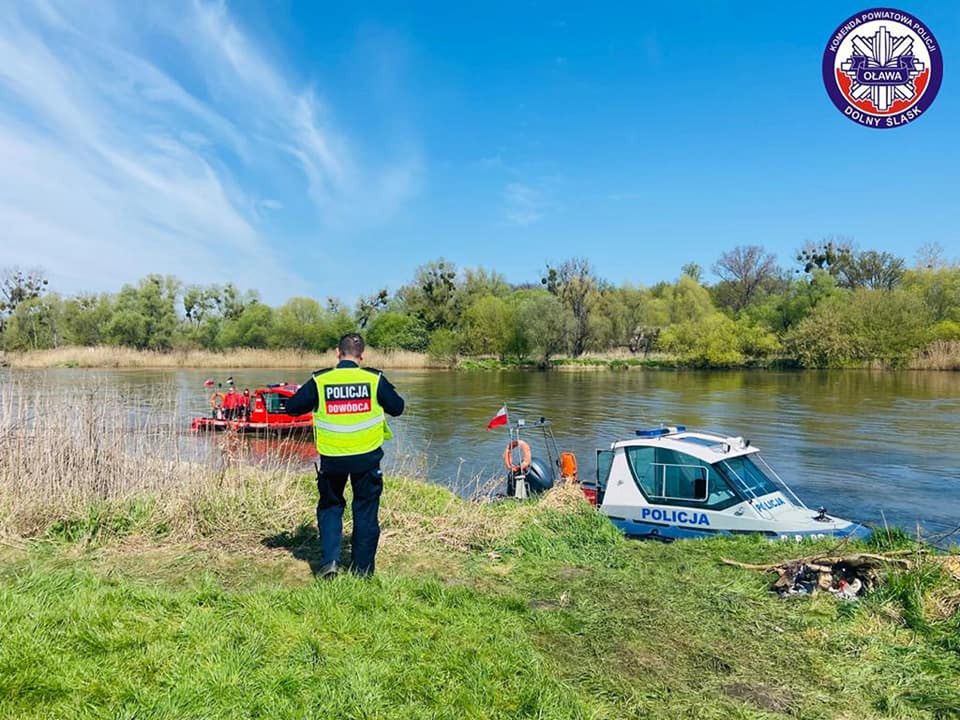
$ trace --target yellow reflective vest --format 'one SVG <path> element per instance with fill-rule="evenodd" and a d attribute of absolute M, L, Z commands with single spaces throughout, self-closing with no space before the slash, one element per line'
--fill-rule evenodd
<path fill-rule="evenodd" d="M 376 450 L 388 439 L 392 437 L 384 411 L 377 401 L 377 391 L 381 377 L 380 373 L 357 367 L 343 367 L 314 374 L 313 379 L 317 385 L 318 403 L 313 416 L 316 448 L 319 455 L 329 457 L 359 455 Z"/>

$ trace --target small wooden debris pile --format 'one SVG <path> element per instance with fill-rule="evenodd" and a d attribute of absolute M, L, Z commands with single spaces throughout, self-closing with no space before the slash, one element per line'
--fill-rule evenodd
<path fill-rule="evenodd" d="M 771 584 L 771 591 L 783 596 L 829 592 L 842 599 L 855 600 L 876 587 L 879 583 L 881 571 L 890 567 L 911 568 L 912 560 L 892 554 L 873 554 L 859 553 L 845 556 L 822 555 L 794 559 L 772 564 L 749 564 L 727 559 L 721 560 L 724 564 L 767 573 L 777 573 L 777 579 Z"/>

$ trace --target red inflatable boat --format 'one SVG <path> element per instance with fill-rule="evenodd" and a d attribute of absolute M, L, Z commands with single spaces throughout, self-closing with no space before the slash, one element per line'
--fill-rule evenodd
<path fill-rule="evenodd" d="M 196 417 L 192 420 L 191 429 L 197 431 L 228 431 L 279 434 L 309 434 L 312 430 L 312 417 L 310 413 L 295 416 L 286 413 L 286 401 L 295 394 L 300 386 L 288 384 L 276 384 L 258 388 L 251 393 L 241 392 L 226 393 L 215 392 L 210 396 L 211 415 L 206 417 Z"/>

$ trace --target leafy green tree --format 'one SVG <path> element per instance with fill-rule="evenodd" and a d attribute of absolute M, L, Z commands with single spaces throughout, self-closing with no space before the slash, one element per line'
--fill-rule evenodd
<path fill-rule="evenodd" d="M 745 309 L 744 314 L 750 321 L 764 326 L 781 335 L 805 318 L 820 301 L 839 292 L 836 278 L 824 270 L 815 269 L 809 278 L 798 278 L 788 282 L 780 292 L 766 296 L 762 301 L 756 303 Z"/>
<path fill-rule="evenodd" d="M 58 347 L 62 342 L 62 301 L 54 292 L 43 296 L 35 296 L 20 300 L 7 321 L 4 334 L 4 347 L 9 350 L 23 351 L 28 350 L 38 350 Z"/>
<path fill-rule="evenodd" d="M 463 322 L 463 332 L 464 350 L 470 353 L 484 355 L 496 355 L 502 358 L 506 353 L 510 335 L 510 330 L 514 320 L 511 306 L 502 299 L 493 295 L 485 295 L 474 300 L 466 309 Z"/>
<path fill-rule="evenodd" d="M 106 338 L 114 343 L 142 349 L 167 350 L 172 347 L 178 321 L 175 306 L 180 283 L 171 276 L 148 275 L 137 286 L 125 285 L 117 296 L 114 315 L 106 327 Z"/>
<path fill-rule="evenodd" d="M 899 284 L 905 273 L 905 260 L 890 253 L 869 250 L 861 252 L 854 252 L 841 270 L 841 286 L 851 288 L 863 288 L 891 290 Z"/>
<path fill-rule="evenodd" d="M 933 325 L 931 329 L 931 336 L 932 340 L 943 341 L 960 341 L 960 321 L 950 320 L 941 320 Z"/>
<path fill-rule="evenodd" d="M 511 289 L 505 278 L 499 273 L 479 267 L 464 269 L 462 285 L 460 290 L 462 306 L 467 307 L 480 297 L 491 296 L 504 299 L 510 294 Z"/>
<path fill-rule="evenodd" d="M 541 282 L 549 292 L 560 300 L 568 311 L 573 320 L 568 330 L 568 349 L 574 357 L 582 355 L 591 344 L 591 328 L 591 315 L 599 299 L 600 291 L 600 284 L 589 261 L 584 258 L 571 258 L 554 266 L 548 265 Z"/>
<path fill-rule="evenodd" d="M 105 330 L 106 337 L 112 344 L 144 349 L 149 347 L 150 337 L 148 319 L 141 313 L 130 306 L 127 302 L 123 302 L 123 306 L 116 308 Z"/>
<path fill-rule="evenodd" d="M 932 340 L 932 330 L 928 313 L 919 297 L 903 290 L 884 291 L 861 288 L 832 296 L 822 302 L 801 322 L 786 335 L 786 345 L 789 353 L 807 367 L 840 367 L 869 360 L 878 359 L 896 363 L 904 361 L 914 352 L 927 345 Z"/>
<path fill-rule="evenodd" d="M 683 362 L 696 366 L 730 366 L 742 363 L 745 358 L 740 349 L 736 336 L 736 324 L 731 318 L 719 312 L 715 312 L 695 320 L 687 320 L 668 327 L 660 337 L 659 345 L 664 351 L 677 355 Z"/>
<path fill-rule="evenodd" d="M 296 297 L 289 300 L 274 311 L 269 343 L 272 347 L 321 351 L 330 348 L 330 319 L 320 304 L 312 298 Z"/>
<path fill-rule="evenodd" d="M 245 306 L 239 317 L 235 319 L 228 319 L 224 321 L 218 340 L 219 345 L 226 348 L 242 347 L 255 348 L 264 348 L 268 346 L 273 330 L 273 312 L 270 307 L 261 303 L 255 302 Z"/>
<path fill-rule="evenodd" d="M 418 318 L 395 311 L 387 311 L 376 314 L 370 323 L 366 332 L 366 341 L 372 347 L 386 351 L 404 350 L 415 351 L 422 351 L 426 349 L 428 338 L 426 330 Z"/>
<path fill-rule="evenodd" d="M 670 325 L 699 319 L 713 313 L 715 309 L 709 291 L 687 275 L 682 275 L 674 284 L 661 284 L 653 289 L 654 295 L 660 302 L 655 308 L 658 319 L 663 321 L 663 325 Z"/>
<path fill-rule="evenodd" d="M 932 322 L 936 323 L 947 320 L 960 322 L 960 266 L 941 266 L 933 269 L 913 270 L 905 273 L 902 284 L 903 290 L 920 297 L 929 314 Z"/>
<path fill-rule="evenodd" d="M 15 312 L 19 304 L 26 301 L 40 298 L 47 291 L 48 281 L 42 270 L 36 269 L 25 270 L 16 266 L 3 269 L 0 273 L 0 329 L 2 329 L 7 318 Z"/>
<path fill-rule="evenodd" d="M 680 274 L 689 276 L 698 283 L 702 283 L 703 279 L 703 267 L 697 263 L 693 262 L 689 262 L 682 266 Z"/>
<path fill-rule="evenodd" d="M 346 334 L 358 331 L 357 322 L 351 313 L 337 300 L 328 300 L 326 327 L 327 335 L 321 349 L 328 349 L 336 347 L 341 337 Z"/>
<path fill-rule="evenodd" d="M 617 288 L 607 287 L 601 293 L 601 300 L 597 310 L 607 319 L 609 332 L 606 338 L 605 347 L 628 348 L 630 352 L 647 354 L 653 349 L 662 330 L 669 323 L 669 312 L 667 302 L 661 297 L 657 297 L 651 290 L 625 285 Z M 661 294 L 666 288 L 660 287 Z"/>
<path fill-rule="evenodd" d="M 818 245 L 809 243 L 795 257 L 805 273 L 810 274 L 817 270 L 825 271 L 836 278 L 839 287 L 851 289 L 861 288 L 878 289 L 891 289 L 897 286 L 904 276 L 906 268 L 904 260 L 890 253 L 871 250 L 862 251 L 856 250 L 849 239 L 830 239 Z"/>
<path fill-rule="evenodd" d="M 387 289 L 381 289 L 379 292 L 366 296 L 361 297 L 358 301 L 355 315 L 358 326 L 360 330 L 365 330 L 376 315 L 379 312 L 387 308 L 389 303 L 389 295 Z"/>
<path fill-rule="evenodd" d="M 441 259 L 419 267 L 416 272 L 414 282 L 400 289 L 398 296 L 402 309 L 418 318 L 429 332 L 444 328 L 457 328 L 462 308 L 462 300 L 458 283 L 456 265 Z"/>
<path fill-rule="evenodd" d="M 240 291 L 233 283 L 228 283 L 214 295 L 221 315 L 225 320 L 238 320 L 248 306 L 260 302 L 259 294 L 256 290 Z"/>
<path fill-rule="evenodd" d="M 716 311 L 698 319 L 685 321 L 666 329 L 660 337 L 660 348 L 677 355 L 686 364 L 705 367 L 725 367 L 739 365 L 745 362 L 747 358 L 764 358 L 779 350 L 779 343 L 773 334 L 763 328 L 744 319 L 735 321 L 726 315 Z"/>
<path fill-rule="evenodd" d="M 427 351 L 428 355 L 433 359 L 451 365 L 455 364 L 460 353 L 461 339 L 455 331 L 447 328 L 441 328 L 434 331 L 430 336 Z"/>
<path fill-rule="evenodd" d="M 525 347 L 527 352 L 536 352 L 541 366 L 548 366 L 552 357 L 562 352 L 566 345 L 566 339 L 577 322 L 571 310 L 552 294 L 532 292 L 521 300 L 516 309 L 515 322 L 517 333 L 508 344 L 508 349 L 512 347 L 512 351 L 519 356 Z"/>
<path fill-rule="evenodd" d="M 114 309 L 112 301 L 108 295 L 81 294 L 76 297 L 65 300 L 63 304 L 63 318 L 65 341 L 71 345 L 92 346 L 98 345 L 106 341 L 106 335 L 105 330 L 113 317 Z"/>
<path fill-rule="evenodd" d="M 223 303 L 223 289 L 216 285 L 203 286 L 199 285 L 191 285 L 184 288 L 182 303 L 184 310 L 184 317 L 187 323 L 193 325 L 198 325 L 211 316 L 221 314 Z"/>

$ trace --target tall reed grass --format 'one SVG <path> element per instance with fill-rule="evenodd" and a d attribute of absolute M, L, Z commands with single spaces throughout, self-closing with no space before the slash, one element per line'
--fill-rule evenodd
<path fill-rule="evenodd" d="M 112 346 L 64 347 L 54 349 L 1 354 L 0 363 L 16 368 L 39 368 L 62 367 L 95 368 L 304 368 L 313 369 L 332 365 L 335 361 L 334 352 L 316 353 L 291 350 L 272 350 L 244 348 L 223 352 L 196 350 L 159 352 Z M 407 369 L 438 368 L 446 366 L 429 358 L 426 354 L 406 351 L 385 352 L 370 347 L 365 354 L 365 364 L 384 369 Z"/>
<path fill-rule="evenodd" d="M 106 386 L 53 395 L 41 388 L 9 382 L 0 393 L 0 528 L 7 533 L 30 536 L 56 530 L 67 533 L 138 532 L 187 536 L 204 535 L 244 526 L 273 526 L 298 522 L 305 516 L 300 474 L 290 459 L 251 464 L 246 445 L 228 434 L 211 446 L 210 457 L 202 458 L 182 454 L 173 398 L 158 398 L 148 407 L 131 407 L 117 391 Z"/>
<path fill-rule="evenodd" d="M 914 356 L 908 365 L 909 369 L 955 371 L 960 370 L 960 341 L 938 341 L 933 343 L 927 348 Z"/>
<path fill-rule="evenodd" d="M 182 442 L 184 431 L 173 393 L 152 399 L 149 407 L 106 384 L 53 394 L 44 386 L 18 380 L 0 387 L 0 536 L 33 537 L 53 534 L 73 540 L 102 539 L 131 535 L 178 540 L 284 532 L 311 534 L 316 496 L 311 472 L 305 471 L 302 453 L 278 440 L 266 455 L 244 436 L 226 432 L 213 437 L 211 443 Z M 427 546 L 448 551 L 491 550 L 544 509 L 586 506 L 577 488 L 560 488 L 536 505 L 519 506 L 508 512 L 486 501 L 498 490 L 499 478 L 450 478 L 460 493 L 419 480 L 426 474 L 423 454 L 397 452 L 389 468 L 380 521 L 392 553 L 413 553 Z"/>

